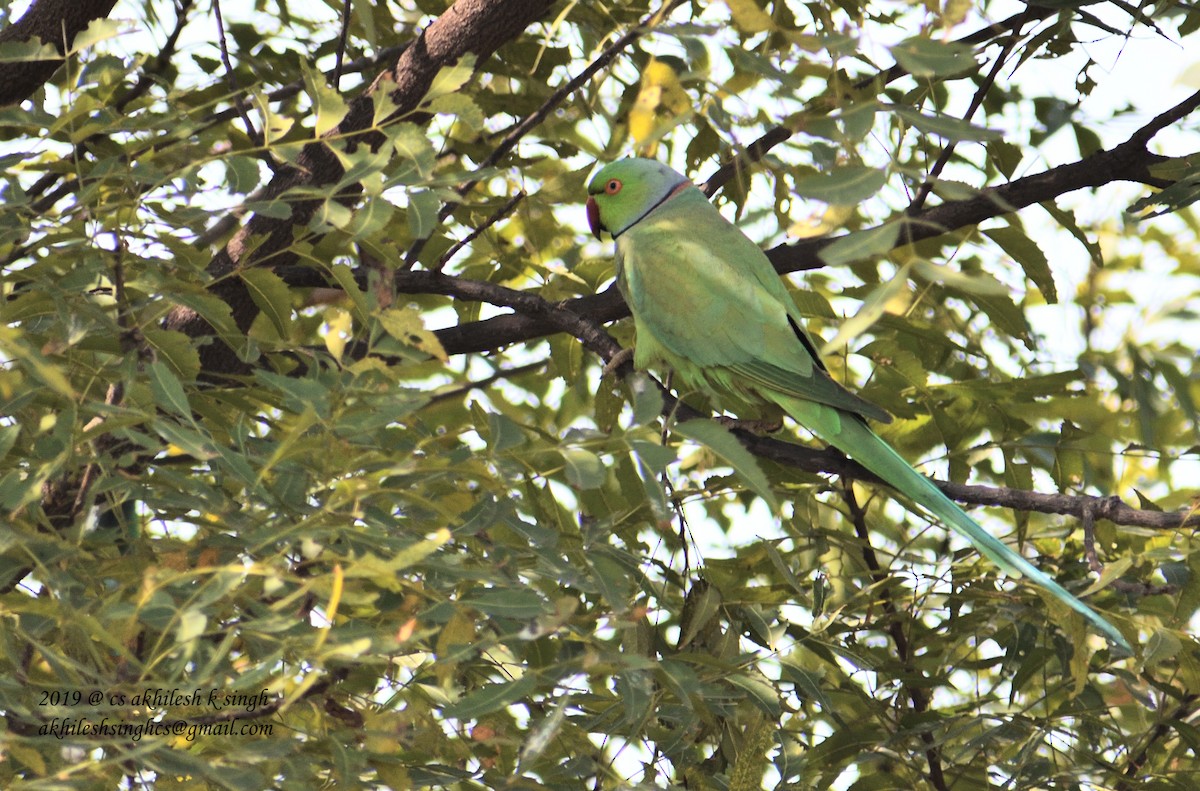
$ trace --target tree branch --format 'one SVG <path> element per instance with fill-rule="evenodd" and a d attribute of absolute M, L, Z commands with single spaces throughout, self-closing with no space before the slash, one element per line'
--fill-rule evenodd
<path fill-rule="evenodd" d="M 370 87 L 349 102 L 348 113 L 338 125 L 302 149 L 295 166 L 282 167 L 266 188 L 267 201 L 298 187 L 309 188 L 337 183 L 345 171 L 330 145 L 335 139 L 350 152 L 361 144 L 376 149 L 385 139 L 374 127 L 374 93 L 385 89 L 396 108 L 384 123 L 404 117 L 418 106 L 440 69 L 471 53 L 483 60 L 549 10 L 550 0 L 459 0 L 420 34 L 399 58 L 394 67 L 379 74 Z M 283 220 L 255 213 L 208 265 L 208 272 L 214 281 L 209 291 L 230 306 L 234 321 L 244 333 L 259 312 L 236 269 L 261 265 L 286 266 L 296 261 L 294 230 L 306 226 L 323 200 L 315 198 L 289 201 L 291 215 Z M 201 347 L 201 365 L 205 376 L 213 377 L 244 372 L 248 369 L 233 349 L 219 341 Z M 215 334 L 208 322 L 191 308 L 176 306 L 167 317 L 165 328 L 181 331 L 194 338 Z M 360 189 L 354 184 L 335 197 L 344 203 L 353 203 Z"/>
<path fill-rule="evenodd" d="M 289 189 L 337 183 L 345 171 L 326 141 L 335 139 L 352 151 L 357 145 L 379 146 L 384 136 L 374 129 L 374 92 L 386 89 L 396 109 L 390 118 L 397 119 L 417 108 L 439 70 L 471 52 L 483 60 L 548 10 L 551 0 L 458 0 L 407 47 L 394 66 L 380 74 L 368 89 L 351 101 L 345 118 L 321 140 L 307 144 L 298 158 L 298 165 L 280 168 L 266 189 L 265 199 L 278 197 Z M 259 311 L 236 270 L 261 264 L 284 265 L 295 261 L 294 228 L 305 226 L 322 201 L 308 199 L 290 202 L 291 215 L 283 220 L 255 214 L 210 263 L 207 271 L 214 281 L 209 291 L 229 306 L 235 323 L 244 333 Z M 86 475 L 67 475 L 45 483 L 41 505 L 51 525 L 73 524 L 86 510 L 94 477 L 90 466 Z M 610 354 L 615 343 L 600 326 L 564 311 L 539 307 L 540 298 L 518 292 L 507 295 L 491 292 L 493 297 L 508 299 L 507 305 L 548 320 L 557 330 L 590 340 L 589 348 L 599 354 Z M 208 377 L 247 371 L 233 349 L 219 341 L 200 348 L 202 371 Z M 188 307 L 175 306 L 163 325 L 197 339 L 215 332 L 205 319 Z M 112 438 L 108 434 L 96 439 L 98 448 L 107 449 Z M 350 203 L 357 191 L 350 189 L 337 197 Z"/>
<path fill-rule="evenodd" d="M 0 42 L 39 40 L 53 46 L 63 58 L 75 37 L 94 20 L 107 17 L 117 0 L 37 0 L 16 23 L 0 32 Z M 0 63 L 0 107 L 20 102 L 28 98 L 51 78 L 64 61 L 59 58 L 33 61 L 9 61 Z"/>
<path fill-rule="evenodd" d="M 486 171 L 506 156 L 528 132 L 535 128 L 568 96 L 577 90 L 598 71 L 608 65 L 617 55 L 651 28 L 683 0 L 668 0 L 659 11 L 652 14 L 637 26 L 627 31 L 611 44 L 591 63 L 577 75 L 559 88 L 536 110 L 513 127 L 478 168 L 478 172 Z M 404 268 L 409 269 L 415 265 L 417 257 L 430 237 L 423 237 L 415 241 L 406 255 Z M 481 177 L 477 176 L 454 188 L 458 196 L 465 196 L 479 181 Z M 439 210 L 438 221 L 443 222 L 461 202 L 449 201 Z M 445 261 L 439 261 L 438 270 Z"/>
<path fill-rule="evenodd" d="M 861 553 L 875 586 L 878 590 L 887 619 L 887 630 L 896 648 L 897 655 L 909 678 L 927 679 L 926 675 L 913 665 L 911 648 L 888 584 L 889 576 L 880 563 L 872 545 L 866 519 L 866 510 L 858 503 L 851 482 L 845 481 L 842 487 L 842 497 L 848 508 L 856 534 L 861 544 Z M 919 734 L 924 745 L 930 783 L 937 791 L 948 791 L 943 771 L 940 750 L 932 730 L 924 729 Z M 919 715 L 925 715 L 930 709 L 929 697 L 922 687 L 905 682 L 903 686 L 909 697 L 913 710 Z"/>
<path fill-rule="evenodd" d="M 1087 158 L 994 187 L 982 189 L 972 198 L 939 204 L 902 221 L 911 224 L 911 241 L 928 239 L 1082 189 L 1099 187 L 1114 181 L 1149 182 L 1152 178 L 1148 167 L 1168 159 L 1137 147 L 1132 139 L 1113 149 L 1099 152 Z M 438 335 L 448 353 L 461 353 L 485 351 L 543 336 L 553 331 L 549 324 L 527 316 L 513 315 L 493 318 L 441 330 Z M 780 275 L 824 267 L 820 252 L 846 235 L 811 239 L 780 245 L 765 252 Z M 566 301 L 564 307 L 596 321 L 608 322 L 629 316 L 628 309 L 614 288 L 603 292 Z M 1195 108 L 1196 95 L 1183 104 Z"/>

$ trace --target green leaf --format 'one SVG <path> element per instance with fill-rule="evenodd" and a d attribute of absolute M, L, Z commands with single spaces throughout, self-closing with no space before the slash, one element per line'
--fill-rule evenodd
<path fill-rule="evenodd" d="M 969 274 L 952 269 L 946 265 L 940 265 L 921 259 L 912 262 L 912 268 L 914 272 L 929 281 L 949 285 L 967 293 L 988 295 L 1005 294 L 1010 292 L 1010 287 L 984 272 L 977 272 Z"/>
<path fill-rule="evenodd" d="M 763 498 L 774 512 L 778 511 L 779 506 L 769 481 L 763 472 L 756 458 L 740 444 L 734 435 L 723 426 L 713 420 L 699 419 L 686 421 L 675 425 L 673 430 L 682 436 L 702 444 L 731 466 L 748 485 L 754 493 Z"/>
<path fill-rule="evenodd" d="M 627 381 L 634 397 L 633 402 L 633 420 L 635 425 L 648 425 L 655 421 L 661 416 L 664 405 L 664 400 L 661 392 L 652 379 L 643 372 L 635 372 Z"/>
<path fill-rule="evenodd" d="M 464 94 L 451 94 L 438 97 L 429 103 L 428 112 L 452 115 L 470 131 L 480 131 L 484 125 L 484 116 L 483 112 L 477 103 Z"/>
<path fill-rule="evenodd" d="M 1084 590 L 1074 594 L 1080 598 L 1085 598 L 1103 589 L 1126 573 L 1134 565 L 1134 558 L 1130 556 L 1123 556 L 1116 559 L 1106 564 L 1099 578 Z"/>
<path fill-rule="evenodd" d="M 282 279 L 272 271 L 264 268 L 239 269 L 239 275 L 245 284 L 254 303 L 265 314 L 280 337 L 285 340 L 290 338 L 292 317 L 291 292 Z"/>
<path fill-rule="evenodd" d="M 593 572 L 592 576 L 605 599 L 615 612 L 622 613 L 628 611 L 633 591 L 633 585 L 629 574 L 625 567 L 607 553 L 603 551 L 589 554 L 586 558 Z"/>
<path fill-rule="evenodd" d="M 307 87 L 316 109 L 316 118 L 314 130 L 316 137 L 321 137 L 336 127 L 346 115 L 348 108 L 346 103 L 335 89 L 326 82 L 325 76 L 305 64 L 302 66 Z"/>
<path fill-rule="evenodd" d="M 821 348 L 821 355 L 830 355 L 843 349 L 855 338 L 864 333 L 884 315 L 888 303 L 896 296 L 907 288 L 908 271 L 913 264 L 907 264 L 889 280 L 873 287 L 859 311 L 851 318 L 841 323 L 835 336 Z"/>
<path fill-rule="evenodd" d="M 1088 252 L 1093 263 L 1098 267 L 1104 267 L 1103 254 L 1099 244 L 1091 240 L 1079 226 L 1076 220 L 1074 212 L 1069 210 L 1064 210 L 1051 201 L 1040 204 L 1058 223 L 1083 245 Z"/>
<path fill-rule="evenodd" d="M 16 424 L 9 424 L 5 425 L 0 425 L 0 460 L 4 459 L 12 448 L 20 434 L 20 426 Z"/>
<path fill-rule="evenodd" d="M 180 614 L 176 635 L 177 642 L 185 644 L 193 641 L 203 635 L 209 621 L 201 610 L 193 608 L 187 610 Z"/>
<path fill-rule="evenodd" d="M 950 76 L 975 68 L 977 64 L 974 58 L 974 50 L 970 47 L 953 42 L 942 41 L 921 37 L 913 37 L 891 47 L 890 51 L 898 64 L 913 76 L 920 77 Z"/>
<path fill-rule="evenodd" d="M 940 112 L 928 113 L 922 112 L 912 107 L 901 105 L 888 105 L 890 110 L 920 131 L 929 134 L 934 134 L 951 141 L 981 141 L 999 139 L 1003 133 L 999 130 L 982 128 L 963 120 Z"/>
<path fill-rule="evenodd" d="M 356 281 L 354 271 L 348 266 L 336 264 L 328 268 L 330 274 L 353 304 L 355 319 L 364 324 L 369 323 L 370 311 L 370 303 Z"/>
<path fill-rule="evenodd" d="M 1158 664 L 1175 660 L 1183 649 L 1183 644 L 1174 634 L 1167 630 L 1159 628 L 1154 631 L 1147 642 L 1143 654 L 1142 665 L 1148 670 Z"/>
<path fill-rule="evenodd" d="M 565 462 L 565 471 L 568 482 L 577 489 L 596 489 L 603 485 L 607 476 L 607 470 L 601 458 L 592 452 L 579 448 L 564 448 L 559 451 Z"/>
<path fill-rule="evenodd" d="M 488 412 L 487 417 L 488 434 L 490 438 L 489 446 L 493 452 L 502 452 L 522 445 L 526 442 L 527 438 L 520 425 L 504 415 L 493 412 Z"/>
<path fill-rule="evenodd" d="M 1058 300 L 1057 292 L 1047 258 L 1034 241 L 1028 237 L 1022 229 L 1014 226 L 985 230 L 985 235 L 997 243 L 1007 253 L 1022 266 L 1025 273 L 1036 286 L 1049 304 L 1056 304 Z"/>
<path fill-rule="evenodd" d="M 88 23 L 86 29 L 77 34 L 73 40 L 68 54 L 75 54 L 90 48 L 96 44 L 116 37 L 121 34 L 121 27 L 125 23 L 118 19 L 98 18 Z"/>
<path fill-rule="evenodd" d="M 37 37 L 24 40 L 11 40 L 0 42 L 0 63 L 12 63 L 38 61 L 52 61 L 64 59 L 50 42 L 41 42 Z"/>
<path fill-rule="evenodd" d="M 536 592 L 527 588 L 491 588 L 472 594 L 462 599 L 462 603 L 471 606 L 488 616 L 518 619 L 534 618 L 550 611 L 547 602 Z"/>
<path fill-rule="evenodd" d="M 432 145 L 419 128 L 409 124 L 398 124 L 389 130 L 393 147 L 397 155 L 406 161 L 406 165 L 402 165 L 391 181 L 400 184 L 413 184 L 425 182 L 433 173 L 436 162 L 436 155 Z"/>
<path fill-rule="evenodd" d="M 1133 490 L 1139 501 L 1139 508 L 1150 511 L 1161 512 L 1164 510 L 1159 505 L 1149 498 L 1144 495 L 1141 491 L 1135 488 Z"/>
<path fill-rule="evenodd" d="M 876 194 L 886 183 L 887 176 L 883 170 L 864 166 L 838 166 L 830 172 L 797 180 L 793 189 L 799 196 L 838 205 L 854 205 Z"/>
<path fill-rule="evenodd" d="M 724 0 L 725 4 L 729 7 L 732 20 L 737 29 L 746 34 L 755 34 L 774 29 L 775 25 L 770 15 L 764 12 L 758 0 Z"/>
<path fill-rule="evenodd" d="M 407 585 L 399 573 L 416 565 L 435 553 L 451 540 L 452 534 L 450 530 L 444 528 L 439 530 L 431 537 L 414 543 L 399 550 L 388 559 L 368 552 L 345 565 L 345 578 L 363 578 L 368 579 L 378 586 L 387 590 L 398 591 L 403 590 Z"/>
<path fill-rule="evenodd" d="M 241 194 L 247 194 L 256 188 L 261 179 L 261 170 L 259 166 L 259 161 L 247 156 L 235 155 L 224 158 L 222 162 L 226 170 L 228 184 L 231 191 Z"/>
<path fill-rule="evenodd" d="M 441 343 L 433 332 L 425 328 L 420 312 L 414 309 L 407 308 L 389 308 L 374 314 L 381 326 L 391 337 L 430 355 L 444 362 L 448 362 L 448 357 Z"/>
<path fill-rule="evenodd" d="M 507 682 L 494 683 L 473 692 L 458 701 L 443 708 L 443 715 L 448 718 L 463 720 L 476 719 L 527 697 L 537 689 L 537 680 L 534 674 L 528 673 L 519 679 Z"/>
<path fill-rule="evenodd" d="M 413 238 L 426 238 L 437 225 L 440 203 L 435 194 L 428 191 L 409 192 L 409 202 L 407 214 L 411 234 Z"/>
<path fill-rule="evenodd" d="M 220 453 L 210 437 L 197 427 L 191 428 L 179 424 L 173 420 L 167 419 L 159 419 L 152 422 L 151 426 L 161 437 L 184 453 L 198 460 L 205 461 L 218 457 Z"/>
<path fill-rule="evenodd" d="M 900 222 L 889 222 L 880 226 L 855 232 L 836 238 L 828 245 L 820 249 L 818 255 L 828 266 L 837 267 L 887 254 L 894 248 L 900 232 Z"/>
<path fill-rule="evenodd" d="M 156 404 L 166 411 L 171 412 L 184 418 L 190 422 L 193 418 L 192 410 L 185 392 L 179 380 L 166 363 L 155 361 L 147 365 L 146 369 L 150 379 L 151 388 Z"/>
<path fill-rule="evenodd" d="M 773 718 L 778 718 L 782 711 L 778 693 L 772 685 L 760 676 L 754 676 L 740 672 L 730 674 L 725 678 L 732 684 L 747 693 L 752 702 L 767 716 Z"/>
<path fill-rule="evenodd" d="M 42 354 L 31 349 L 21 339 L 21 333 L 13 328 L 0 325 L 0 348 L 6 352 L 5 356 L 11 356 L 21 360 L 25 365 L 30 374 L 60 395 L 73 400 L 75 393 L 68 380 L 59 367 L 46 359 Z"/>
<path fill-rule="evenodd" d="M 1126 213 L 1133 215 L 1138 215 L 1137 219 L 1142 220 L 1149 219 L 1173 212 L 1190 205 L 1200 199 L 1200 166 L 1196 166 L 1164 189 L 1142 198 L 1130 205 Z M 1148 211 L 1155 206 L 1163 206 L 1159 211 Z"/>
<path fill-rule="evenodd" d="M 242 334 L 234 322 L 230 305 L 217 297 L 206 292 L 189 292 L 178 290 L 173 296 L 176 301 L 191 309 L 212 326 L 219 337 L 226 343 L 240 352 L 245 350 L 247 342 L 246 336 Z"/>
<path fill-rule="evenodd" d="M 476 54 L 468 52 L 452 64 L 442 67 L 434 77 L 424 100 L 428 101 L 437 97 L 456 92 L 462 88 L 475 72 Z"/>
<path fill-rule="evenodd" d="M 663 486 L 655 472 L 649 467 L 642 454 L 635 454 L 635 464 L 638 476 L 644 493 L 650 504 L 656 520 L 661 521 L 668 519 L 670 512 Z"/>

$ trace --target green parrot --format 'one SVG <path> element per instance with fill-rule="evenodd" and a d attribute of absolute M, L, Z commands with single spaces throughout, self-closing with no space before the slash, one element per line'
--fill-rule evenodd
<path fill-rule="evenodd" d="M 1086 618 L 1109 639 L 1131 654 L 1130 644 L 1114 626 L 1005 544 L 988 533 L 869 428 L 866 419 L 891 422 L 887 412 L 850 392 L 832 379 L 802 326 L 800 313 L 763 251 L 724 217 L 686 177 L 656 161 L 631 157 L 602 167 L 588 186 L 587 218 L 595 236 L 606 230 L 616 241 L 617 284 L 632 312 L 636 333 L 634 365 L 642 369 L 665 362 L 687 386 L 705 392 L 738 414 L 783 412 L 959 532 L 981 553 L 1009 575 L 1024 575 Z"/>

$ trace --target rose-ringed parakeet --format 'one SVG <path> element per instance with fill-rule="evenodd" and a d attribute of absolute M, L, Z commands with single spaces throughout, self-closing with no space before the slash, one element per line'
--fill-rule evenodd
<path fill-rule="evenodd" d="M 617 283 L 631 310 L 636 329 L 635 366 L 641 369 L 665 362 L 688 387 L 703 391 L 734 412 L 777 413 L 780 409 L 821 439 L 839 449 L 908 498 L 951 526 L 1006 573 L 1025 576 L 1081 614 L 1114 643 L 1131 652 L 1128 642 L 1115 627 L 1008 546 L 988 533 L 869 428 L 866 419 L 890 422 L 888 413 L 845 389 L 831 378 L 801 324 L 800 314 L 763 251 L 728 221 L 687 178 L 657 161 L 631 157 L 605 166 L 590 181 L 587 214 L 593 233 L 608 231 L 617 242 Z"/>

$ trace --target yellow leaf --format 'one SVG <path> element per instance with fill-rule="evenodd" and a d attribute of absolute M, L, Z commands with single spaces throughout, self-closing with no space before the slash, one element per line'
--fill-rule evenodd
<path fill-rule="evenodd" d="M 653 155 L 657 140 L 692 113 L 692 101 L 680 83 L 678 71 L 667 62 L 652 58 L 642 72 L 638 96 L 628 114 L 627 123 L 630 136 L 638 147 L 647 155 Z"/>
<path fill-rule="evenodd" d="M 321 328 L 320 333 L 329 352 L 340 362 L 346 344 L 352 336 L 353 319 L 349 312 L 337 307 L 331 307 L 325 313 L 325 320 Z"/>
<path fill-rule="evenodd" d="M 420 313 L 414 309 L 406 308 L 390 308 L 375 314 L 386 332 L 394 338 L 408 345 L 418 349 L 444 362 L 448 362 L 448 356 L 435 334 L 424 327 Z"/>
<path fill-rule="evenodd" d="M 734 24 L 741 32 L 751 34 L 765 32 L 774 28 L 774 23 L 771 17 L 764 12 L 756 0 L 723 0 L 730 9 Z"/>
<path fill-rule="evenodd" d="M 792 224 L 787 230 L 787 235 L 792 238 L 804 239 L 822 236 L 843 228 L 855 212 L 856 207 L 852 205 L 846 205 L 830 204 L 822 212 L 813 214 Z"/>
<path fill-rule="evenodd" d="M 460 646 L 470 645 L 475 640 L 476 632 L 475 618 L 463 609 L 455 612 L 446 623 L 438 637 L 435 650 L 438 660 L 434 666 L 435 674 L 443 687 L 452 680 L 459 664 L 456 656 Z"/>

